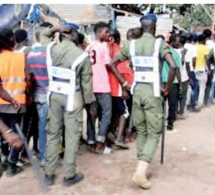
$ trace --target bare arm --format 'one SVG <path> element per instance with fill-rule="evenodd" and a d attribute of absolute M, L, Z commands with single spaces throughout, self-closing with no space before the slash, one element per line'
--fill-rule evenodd
<path fill-rule="evenodd" d="M 164 96 L 166 96 L 170 93 L 171 87 L 175 77 L 176 73 L 176 65 L 174 60 L 171 54 L 169 53 L 167 53 L 164 57 L 164 58 L 168 64 L 169 64 L 170 68 L 169 72 L 167 85 L 165 87 L 164 92 Z"/>

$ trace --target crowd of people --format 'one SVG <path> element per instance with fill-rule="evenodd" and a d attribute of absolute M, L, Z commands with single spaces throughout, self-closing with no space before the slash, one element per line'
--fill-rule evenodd
<path fill-rule="evenodd" d="M 129 149 L 129 142 L 137 140 L 137 155 L 139 163 L 132 179 L 139 186 L 146 189 L 150 187 L 146 172 L 155 152 L 162 131 L 163 109 L 163 100 L 168 102 L 167 130 L 172 131 L 176 120 L 186 118 L 185 108 L 192 112 L 199 112 L 205 106 L 213 104 L 215 85 L 215 72 L 214 65 L 215 44 L 212 38 L 212 31 L 206 28 L 202 34 L 190 33 L 180 33 L 172 32 L 168 41 L 161 35 L 155 37 L 156 23 L 156 16 L 151 13 L 140 18 L 141 26 L 127 31 L 127 41 L 121 49 L 121 36 L 117 29 L 110 29 L 109 25 L 103 22 L 96 23 L 94 28 L 95 40 L 89 43 L 84 35 L 78 32 L 79 27 L 72 23 L 58 27 L 46 22 L 41 24 L 36 28 L 35 37 L 35 42 L 31 45 L 27 32 L 23 29 L 19 29 L 14 32 L 10 29 L 4 29 L 0 33 L 0 128 L 2 132 L 1 141 L 1 163 L 8 176 L 13 176 L 23 171 L 24 167 L 28 162 L 26 151 L 20 148 L 22 142 L 16 134 L 16 123 L 22 128 L 28 142 L 33 138 L 33 153 L 39 158 L 41 167 L 45 167 L 46 184 L 53 185 L 55 177 L 55 171 L 59 157 L 64 157 L 64 185 L 70 186 L 81 181 L 84 177 L 82 173 L 76 173 L 76 159 L 80 141 L 88 145 L 90 152 L 102 155 L 108 155 L 113 152 L 113 148 L 124 149 Z M 87 114 L 87 141 L 83 137 L 83 108 Z M 8 138 L 10 134 L 12 138 Z"/>

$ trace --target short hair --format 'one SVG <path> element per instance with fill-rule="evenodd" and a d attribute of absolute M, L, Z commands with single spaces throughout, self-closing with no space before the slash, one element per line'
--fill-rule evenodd
<path fill-rule="evenodd" d="M 159 39 L 165 40 L 165 37 L 162 35 L 158 35 L 157 34 L 156 39 L 161 38 Z"/>
<path fill-rule="evenodd" d="M 204 38 L 208 38 L 211 37 L 212 33 L 213 32 L 209 29 L 205 29 L 203 32 L 203 35 L 206 37 Z"/>
<path fill-rule="evenodd" d="M 146 19 L 142 19 L 141 22 L 141 27 L 144 32 L 146 32 L 144 31 L 148 32 L 155 29 L 156 27 L 156 22 L 152 20 Z"/>
<path fill-rule="evenodd" d="M 188 33 L 184 36 L 186 36 L 186 41 L 188 41 L 192 42 L 194 38 L 195 37 L 191 34 L 193 33 Z"/>
<path fill-rule="evenodd" d="M 82 33 L 78 33 L 79 44 L 81 44 L 81 46 L 84 42 L 85 37 Z"/>
<path fill-rule="evenodd" d="M 107 23 L 103 22 L 97 22 L 99 23 L 95 24 L 94 31 L 96 34 L 99 29 L 109 28 L 109 25 Z"/>
<path fill-rule="evenodd" d="M 13 38 L 14 34 L 12 30 L 13 29 L 7 28 L 6 28 L 1 31 L 0 32 L 0 51 L 3 50 L 11 50 L 14 46 L 14 40 Z"/>
<path fill-rule="evenodd" d="M 171 43 L 175 42 L 177 38 L 180 38 L 180 35 L 178 34 L 172 34 L 169 39 L 169 43 Z"/>
<path fill-rule="evenodd" d="M 141 37 L 143 32 L 142 28 L 136 27 L 138 28 L 134 28 L 132 34 L 133 32 L 133 38 L 136 39 Z"/>
<path fill-rule="evenodd" d="M 204 34 L 200 34 L 198 37 L 198 42 L 205 42 L 206 40 L 206 38 Z"/>
<path fill-rule="evenodd" d="M 133 38 L 133 29 L 129 29 L 126 34 L 126 38 L 129 39 L 129 38 Z"/>
<path fill-rule="evenodd" d="M 19 29 L 15 31 L 15 39 L 16 43 L 20 43 L 26 40 L 28 37 L 27 31 L 23 29 Z"/>
<path fill-rule="evenodd" d="M 119 31 L 116 29 L 112 30 L 110 32 L 110 37 L 113 37 L 116 43 L 117 42 L 119 44 L 120 44 L 121 38 Z"/>
<path fill-rule="evenodd" d="M 50 23 L 48 22 L 44 22 L 40 24 L 40 27 L 42 27 L 49 28 L 47 27 L 51 28 L 54 26 Z"/>
<path fill-rule="evenodd" d="M 183 46 L 185 44 L 187 39 L 185 35 L 181 35 L 180 38 L 180 42 Z"/>

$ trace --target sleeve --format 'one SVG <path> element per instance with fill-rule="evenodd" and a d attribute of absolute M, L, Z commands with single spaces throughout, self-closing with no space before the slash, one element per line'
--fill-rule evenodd
<path fill-rule="evenodd" d="M 176 51 L 174 55 L 173 53 L 173 57 L 177 67 L 180 68 L 181 66 L 181 61 L 180 56 Z"/>
<path fill-rule="evenodd" d="M 205 47 L 205 55 L 209 55 L 210 53 L 210 49 L 207 47 Z"/>
<path fill-rule="evenodd" d="M 192 62 L 193 54 L 192 56 L 192 51 L 191 50 L 187 50 L 187 52 L 185 56 L 185 62 L 187 62 L 191 63 Z"/>
<path fill-rule="evenodd" d="M 164 41 L 162 41 L 160 47 L 160 55 L 162 60 L 164 60 L 165 55 L 168 53 L 170 53 L 170 46 Z"/>
<path fill-rule="evenodd" d="M 92 71 L 91 64 L 89 58 L 85 59 L 81 67 L 81 83 L 83 96 L 85 104 L 89 104 L 95 101 L 96 100 L 93 92 L 92 75 Z"/>
<path fill-rule="evenodd" d="M 46 28 L 45 30 L 41 32 L 40 36 L 42 45 L 45 47 L 51 42 L 51 40 L 52 32 L 50 28 Z"/>
<path fill-rule="evenodd" d="M 193 46 L 192 53 L 192 58 L 196 58 L 197 56 L 197 50 L 196 46 Z"/>
<path fill-rule="evenodd" d="M 122 48 L 120 52 L 117 56 L 118 58 L 121 62 L 129 59 L 130 53 L 129 55 L 129 50 L 130 42 L 126 42 Z"/>
<path fill-rule="evenodd" d="M 105 65 L 107 65 L 111 62 L 110 51 L 107 44 L 105 44 L 104 49 L 104 55 L 105 53 L 104 59 Z"/>

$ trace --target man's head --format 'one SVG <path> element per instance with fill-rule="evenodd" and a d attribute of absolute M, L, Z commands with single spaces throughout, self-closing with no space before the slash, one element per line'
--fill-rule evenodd
<path fill-rule="evenodd" d="M 62 33 L 61 34 L 60 39 L 66 39 L 73 42 L 77 45 L 79 44 L 79 40 L 78 31 L 79 27 L 75 24 L 73 23 L 66 23 L 66 25 L 62 28 L 64 29 Z"/>
<path fill-rule="evenodd" d="M 79 38 L 78 42 L 79 42 L 78 46 L 84 50 L 86 49 L 88 43 L 87 42 L 85 38 L 84 34 L 80 33 L 78 33 L 78 40 Z"/>
<path fill-rule="evenodd" d="M 178 49 L 180 46 L 180 35 L 176 34 L 172 34 L 170 37 L 169 42 L 172 47 L 176 49 Z"/>
<path fill-rule="evenodd" d="M 193 37 L 192 33 L 187 33 L 186 36 L 186 42 L 191 43 L 193 42 L 194 36 Z"/>
<path fill-rule="evenodd" d="M 138 27 L 133 29 L 133 34 L 132 35 L 133 39 L 137 39 L 141 37 L 143 32 L 142 30 L 143 29 Z"/>
<path fill-rule="evenodd" d="M 5 50 L 12 50 L 15 45 L 14 37 L 14 33 L 13 33 L 12 29 L 6 28 L 8 29 L 5 29 L 1 31 L 0 32 L 0 51 Z"/>
<path fill-rule="evenodd" d="M 203 35 L 204 35 L 206 39 L 211 39 L 212 35 L 212 31 L 210 29 L 206 29 L 203 31 Z"/>
<path fill-rule="evenodd" d="M 45 23 L 42 23 L 38 26 L 40 27 L 37 27 L 35 34 L 36 41 L 39 42 L 40 42 L 40 34 L 44 29 L 48 28 L 52 28 L 54 26 L 52 24 L 48 22 L 43 22 Z"/>
<path fill-rule="evenodd" d="M 200 34 L 198 37 L 198 43 L 201 44 L 205 44 L 206 42 L 206 38 L 204 34 Z"/>
<path fill-rule="evenodd" d="M 127 32 L 126 36 L 128 41 L 133 39 L 133 29 L 129 29 Z"/>
<path fill-rule="evenodd" d="M 187 40 L 187 39 L 185 35 L 181 35 L 180 38 L 180 43 L 183 48 L 185 44 Z"/>
<path fill-rule="evenodd" d="M 27 46 L 28 44 L 28 35 L 26 30 L 22 29 L 19 29 L 15 31 L 15 40 L 17 44 L 24 43 L 22 44 Z"/>
<path fill-rule="evenodd" d="M 103 22 L 100 22 L 96 24 L 94 28 L 94 31 L 97 39 L 103 42 L 103 41 L 107 41 L 108 43 L 109 39 L 109 28 L 108 24 Z"/>
<path fill-rule="evenodd" d="M 120 44 L 121 38 L 119 31 L 115 29 L 116 30 L 111 30 L 110 32 L 110 36 L 109 37 L 110 43 L 115 43 Z"/>
<path fill-rule="evenodd" d="M 142 17 L 141 17 L 140 21 L 141 23 L 141 27 L 143 31 L 143 32 L 147 32 L 153 34 L 151 35 L 155 35 L 156 27 L 157 17 L 153 14 L 148 14 L 146 15 Z"/>

